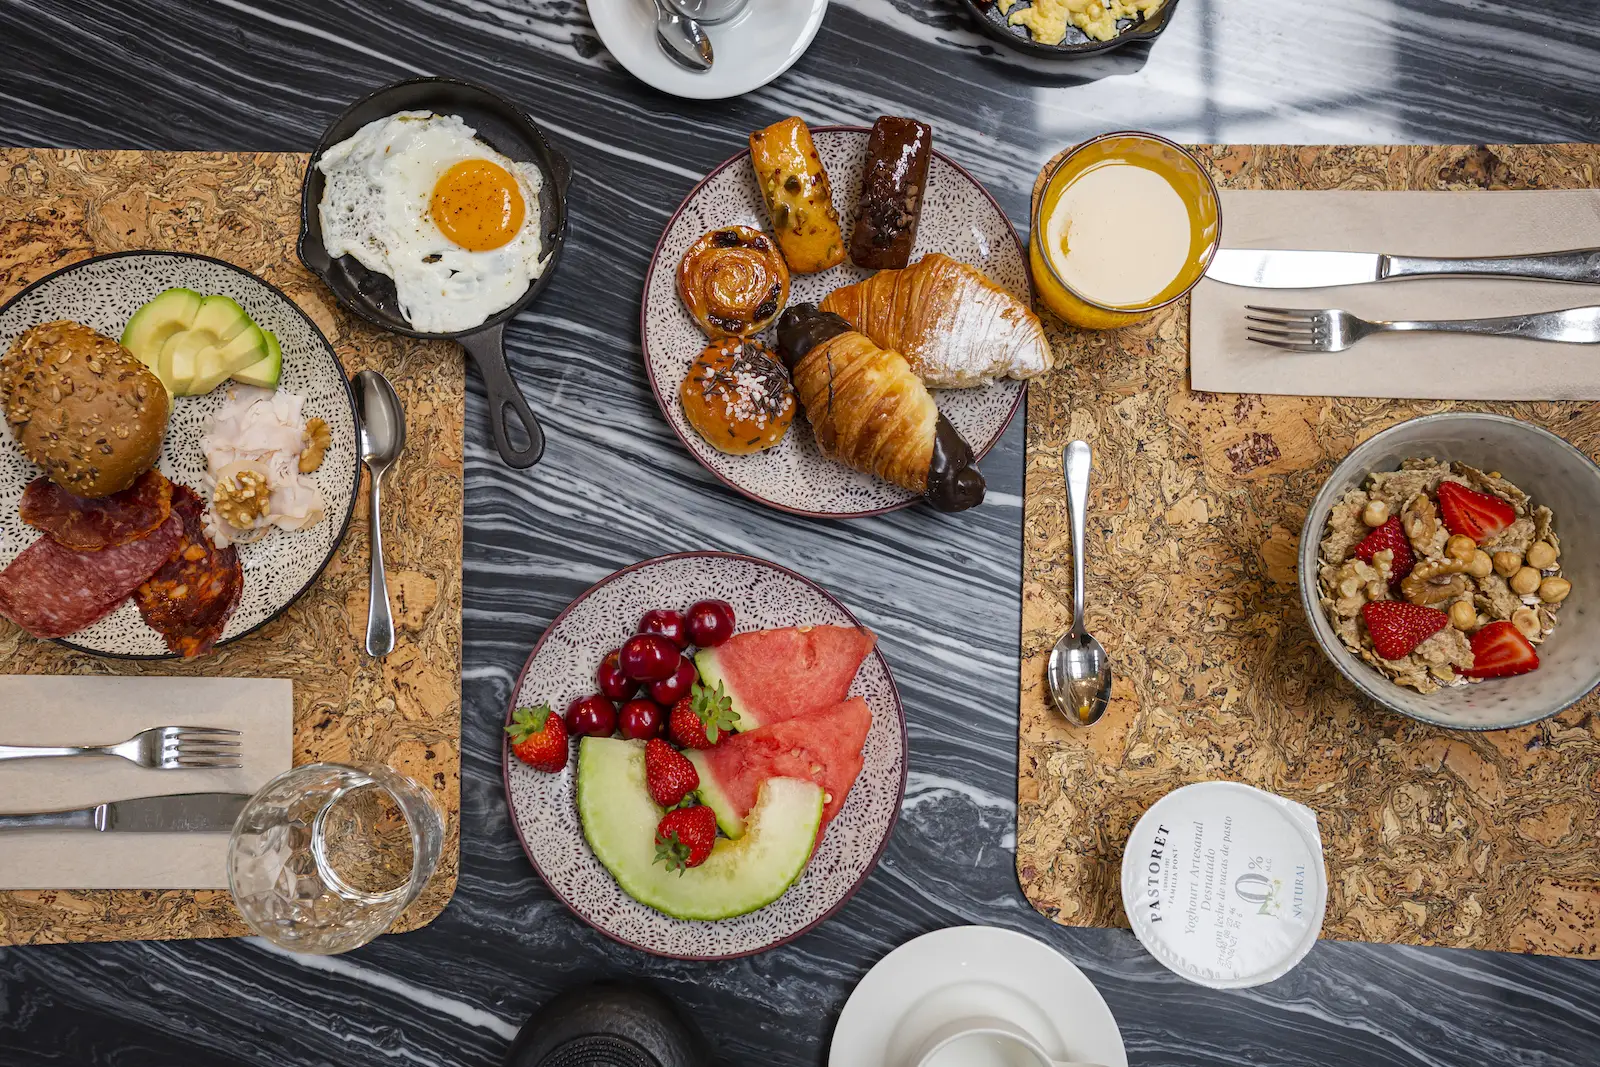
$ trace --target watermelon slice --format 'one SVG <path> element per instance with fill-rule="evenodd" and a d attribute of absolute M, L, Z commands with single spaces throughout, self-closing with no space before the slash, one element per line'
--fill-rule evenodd
<path fill-rule="evenodd" d="M 702 680 L 709 688 L 721 683 L 739 717 L 734 729 L 747 731 L 832 707 L 844 700 L 858 669 L 875 644 L 875 636 L 864 629 L 824 625 L 811 627 L 764 630 L 735 635 L 720 646 L 700 650 L 694 658 Z"/>
<path fill-rule="evenodd" d="M 856 696 L 831 708 L 731 736 L 713 749 L 686 751 L 699 774 L 701 800 L 715 812 L 720 829 L 732 840 L 744 835 L 746 820 L 758 799 L 763 782 L 771 778 L 787 777 L 813 782 L 824 788 L 823 829 L 837 815 L 863 766 L 862 750 L 873 720 L 866 701 Z"/>

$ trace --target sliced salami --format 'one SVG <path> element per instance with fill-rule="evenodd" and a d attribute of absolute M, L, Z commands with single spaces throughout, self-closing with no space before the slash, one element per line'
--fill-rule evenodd
<path fill-rule="evenodd" d="M 184 536 L 185 525 L 180 517 L 171 516 L 158 529 L 135 541 L 97 551 L 78 551 L 44 536 L 22 552 L 0 574 L 0 613 L 36 636 L 44 638 L 64 637 L 85 627 L 107 615 L 166 562 Z"/>
<path fill-rule="evenodd" d="M 128 488 L 105 497 L 87 498 L 74 495 L 46 477 L 35 478 L 25 489 L 18 508 L 23 521 L 43 531 L 53 540 L 64 547 L 86 551 L 96 551 L 133 542 L 160 527 L 169 517 L 171 510 L 172 483 L 155 469 L 145 472 Z"/>
<path fill-rule="evenodd" d="M 146 624 L 163 636 L 170 650 L 188 659 L 206 653 L 221 636 L 227 622 L 242 597 L 243 575 L 235 547 L 217 549 L 204 533 L 202 518 L 206 507 L 200 497 L 186 486 L 174 486 L 172 501 L 173 520 L 183 523 L 181 536 L 166 561 L 137 588 L 134 599 Z"/>

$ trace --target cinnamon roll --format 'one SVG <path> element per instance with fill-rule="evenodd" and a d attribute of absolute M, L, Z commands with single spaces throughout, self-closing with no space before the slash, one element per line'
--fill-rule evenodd
<path fill-rule="evenodd" d="M 789 269 L 772 239 L 756 229 L 744 226 L 728 226 L 708 231 L 691 245 L 680 263 L 677 276 L 679 294 L 687 310 L 711 339 L 751 336 L 768 327 L 782 311 L 788 299 L 790 280 Z"/>
<path fill-rule="evenodd" d="M 708 346 L 693 364 L 680 388 L 680 398 L 687 421 L 709 443 L 726 454 L 745 455 L 765 450 L 777 444 L 788 430 L 796 410 L 796 394 L 786 371 L 759 342 L 727 337 Z"/>

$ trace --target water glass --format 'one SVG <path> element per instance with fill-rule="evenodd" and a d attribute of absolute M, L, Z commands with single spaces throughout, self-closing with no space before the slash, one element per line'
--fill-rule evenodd
<path fill-rule="evenodd" d="M 292 769 L 269 782 L 247 803 L 232 832 L 228 862 L 230 890 L 245 922 L 257 934 L 290 951 L 333 955 L 359 947 L 387 930 L 418 895 L 436 869 L 444 835 L 444 820 L 429 790 L 387 767 L 311 764 Z"/>

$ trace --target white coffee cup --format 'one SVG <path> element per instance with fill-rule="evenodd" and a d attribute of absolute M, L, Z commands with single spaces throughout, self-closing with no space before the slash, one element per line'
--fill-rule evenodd
<path fill-rule="evenodd" d="M 984 1016 L 958 1020 L 940 1027 L 933 1032 L 908 1062 L 908 1067 L 1095 1067 L 1089 1064 L 1068 1063 L 1054 1059 L 1026 1030 L 1004 1019 Z"/>

